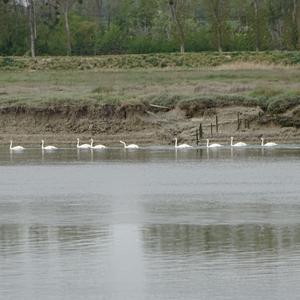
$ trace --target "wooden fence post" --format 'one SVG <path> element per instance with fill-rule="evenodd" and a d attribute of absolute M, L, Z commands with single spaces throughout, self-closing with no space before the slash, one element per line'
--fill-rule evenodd
<path fill-rule="evenodd" d="M 240 130 L 241 122 L 240 118 L 240 114 L 238 111 L 237 116 L 237 130 Z"/>
<path fill-rule="evenodd" d="M 203 132 L 202 123 L 200 123 L 199 128 L 199 138 L 202 139 L 203 137 Z"/>

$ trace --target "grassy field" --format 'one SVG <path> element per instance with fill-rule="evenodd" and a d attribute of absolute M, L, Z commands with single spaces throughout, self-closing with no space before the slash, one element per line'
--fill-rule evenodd
<path fill-rule="evenodd" d="M 188 104 L 198 105 L 204 102 L 213 105 L 241 104 L 246 105 L 259 105 L 265 110 L 273 113 L 282 112 L 289 108 L 300 104 L 300 67 L 294 66 L 281 66 L 243 62 L 227 64 L 214 67 L 205 67 L 198 69 L 186 69 L 168 68 L 164 69 L 128 70 L 121 69 L 117 70 L 54 70 L 6 70 L 0 72 L 0 106 L 20 105 L 41 107 L 58 103 L 66 103 L 70 104 L 83 103 L 99 104 L 106 103 L 139 103 L 144 102 L 171 107 Z"/>

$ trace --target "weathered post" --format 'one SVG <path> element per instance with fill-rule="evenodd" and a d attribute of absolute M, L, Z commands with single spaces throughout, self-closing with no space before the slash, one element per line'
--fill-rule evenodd
<path fill-rule="evenodd" d="M 211 133 L 211 137 L 213 137 L 213 124 L 211 123 L 210 129 Z"/>
<path fill-rule="evenodd" d="M 203 132 L 202 123 L 200 123 L 199 128 L 199 139 L 202 139 L 203 137 Z"/>
<path fill-rule="evenodd" d="M 241 121 L 240 118 L 240 114 L 238 111 L 237 116 L 237 130 L 240 130 Z"/>
<path fill-rule="evenodd" d="M 250 122 L 248 118 L 247 121 L 247 129 L 250 129 Z"/>
<path fill-rule="evenodd" d="M 216 131 L 218 134 L 219 130 L 218 117 L 218 115 L 216 115 Z"/>
<path fill-rule="evenodd" d="M 196 141 L 197 147 L 199 144 L 199 132 L 197 128 L 196 130 Z"/>

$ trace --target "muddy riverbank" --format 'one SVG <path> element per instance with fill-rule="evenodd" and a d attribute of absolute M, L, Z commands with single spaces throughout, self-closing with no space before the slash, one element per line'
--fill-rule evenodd
<path fill-rule="evenodd" d="M 85 139 L 92 137 L 98 141 L 110 145 L 117 145 L 120 139 L 124 139 L 129 142 L 134 142 L 144 145 L 171 144 L 175 135 L 182 141 L 197 143 L 197 129 L 201 144 L 206 138 L 225 142 L 232 135 L 247 141 L 258 142 L 261 136 L 282 143 L 295 143 L 300 142 L 300 105 L 279 114 L 273 115 L 263 111 L 261 107 L 252 105 L 248 106 L 230 105 L 210 106 L 208 102 L 204 105 L 178 105 L 170 107 L 141 103 L 137 104 L 112 104 L 96 105 L 80 104 L 74 105 L 54 104 L 43 107 L 25 106 L 1 106 L 0 111 L 0 143 L 5 144 L 11 139 L 24 143 L 34 143 L 39 142 L 41 138 L 47 139 L 48 142 L 71 143 L 78 137 Z M 202 129 L 202 135 L 199 130 L 200 125 Z"/>

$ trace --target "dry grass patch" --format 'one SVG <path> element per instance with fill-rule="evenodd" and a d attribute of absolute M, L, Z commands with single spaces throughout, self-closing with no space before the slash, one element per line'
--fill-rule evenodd
<path fill-rule="evenodd" d="M 243 93 L 251 91 L 255 88 L 255 85 L 251 84 L 235 83 L 228 84 L 224 83 L 216 83 L 218 82 L 211 84 L 201 84 L 197 85 L 194 89 L 194 93 L 207 95 L 208 94 L 225 94 L 223 93 L 230 94 Z"/>
<path fill-rule="evenodd" d="M 289 65 L 277 63 L 270 63 L 250 62 L 238 61 L 236 62 L 235 62 L 224 64 L 210 68 L 208 68 L 212 70 L 227 71 L 232 70 L 230 71 L 241 70 L 270 70 L 291 69 L 299 69 L 299 67 L 294 65 Z"/>

